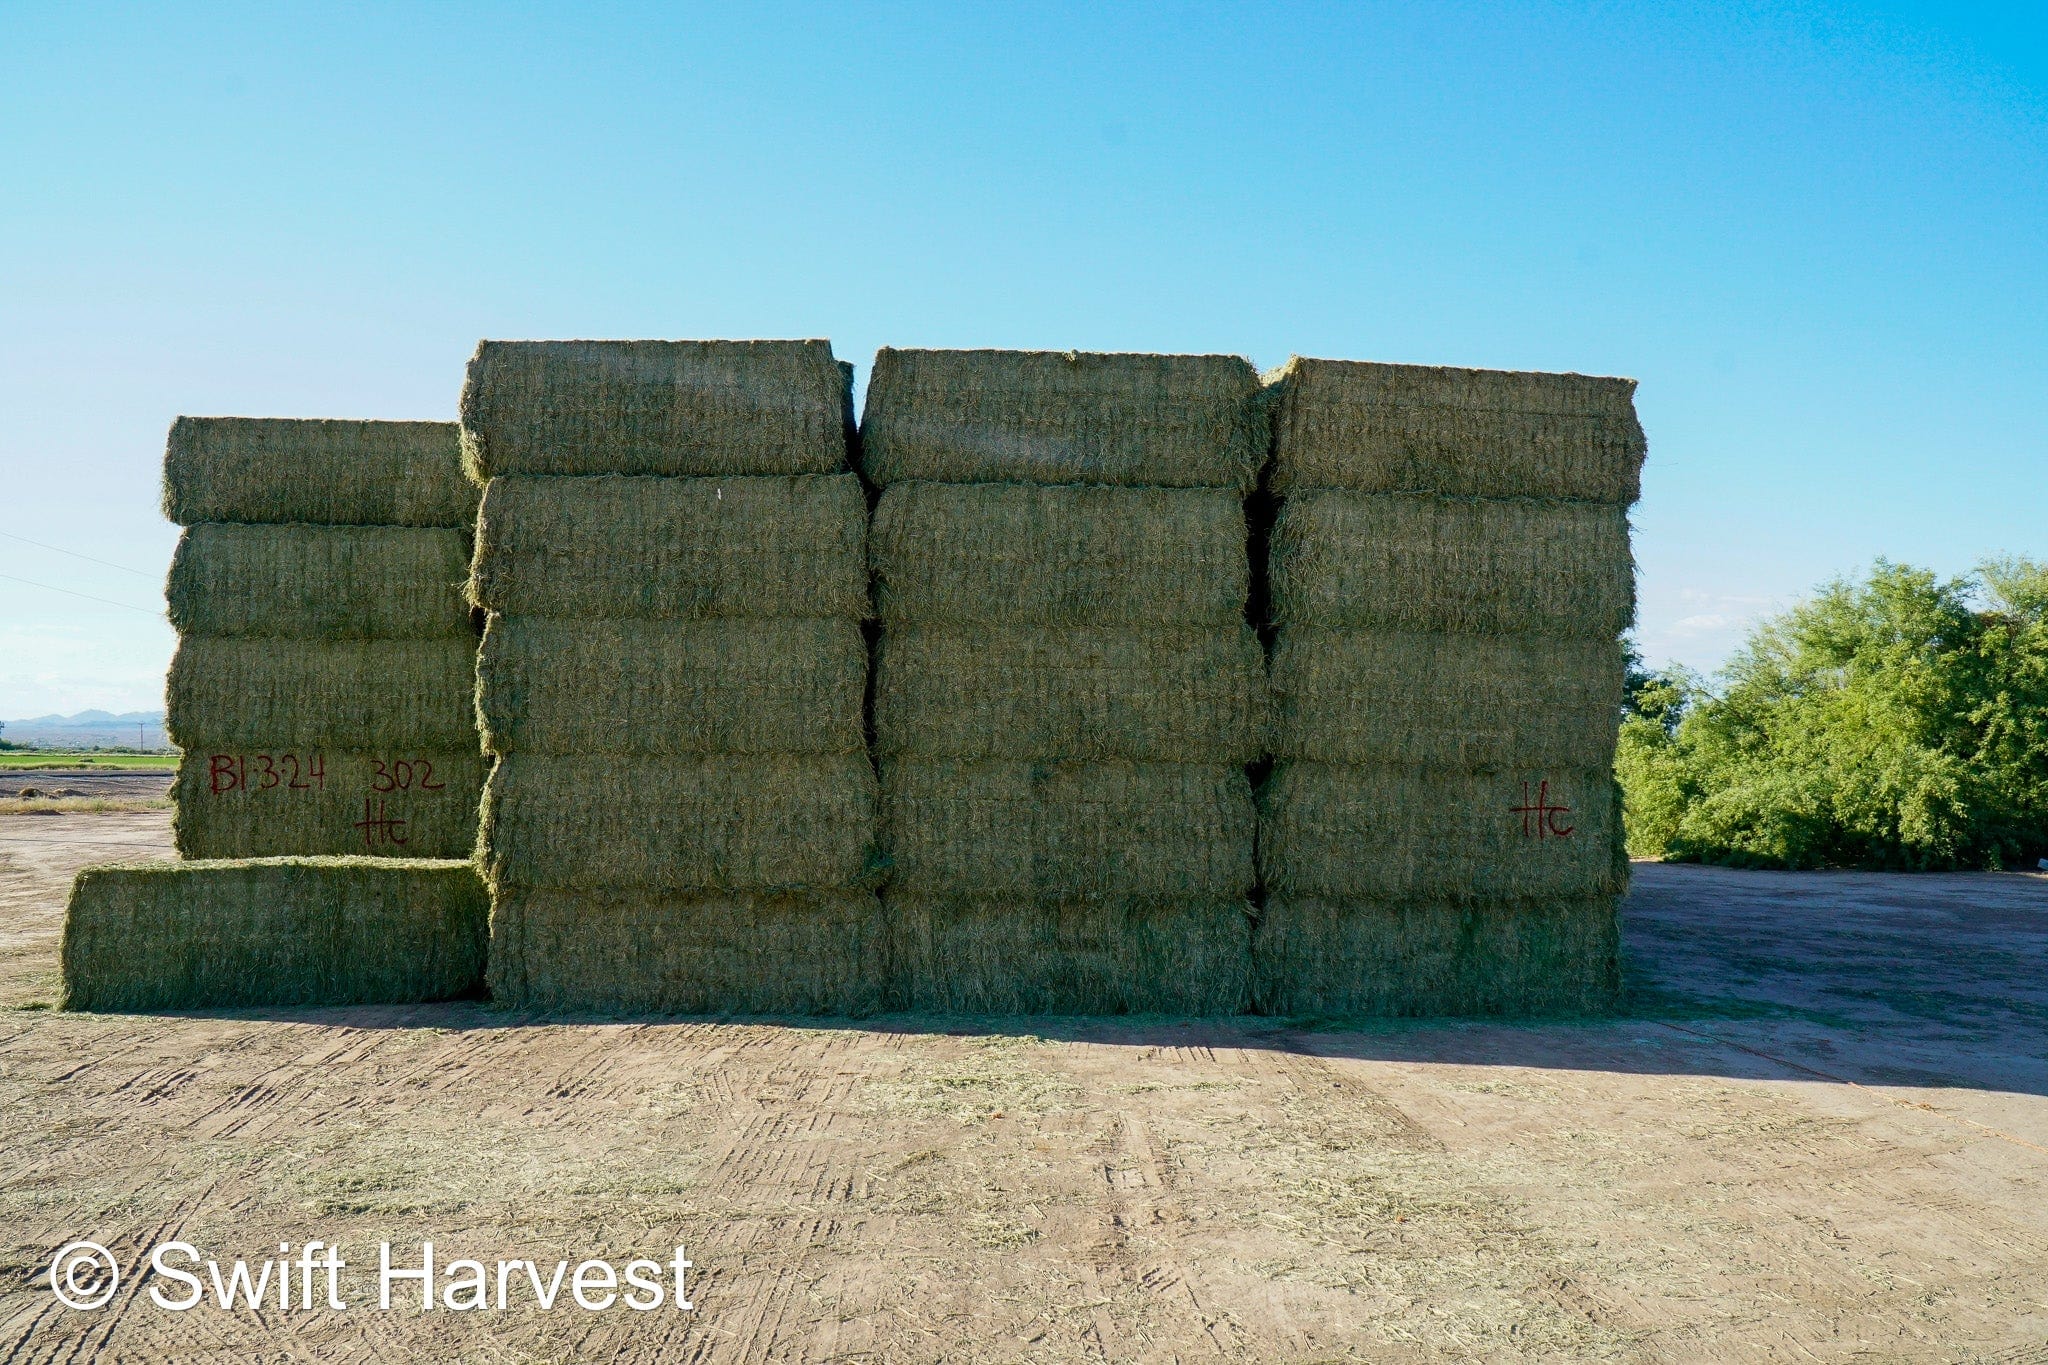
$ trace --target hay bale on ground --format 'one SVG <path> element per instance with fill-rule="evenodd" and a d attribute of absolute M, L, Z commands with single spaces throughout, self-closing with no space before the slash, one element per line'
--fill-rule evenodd
<path fill-rule="evenodd" d="M 868 651 L 859 624 L 851 620 L 553 621 L 493 615 L 478 658 L 477 707 L 486 749 L 495 754 L 676 754 L 865 753 L 863 703 Z"/>
<path fill-rule="evenodd" d="M 879 615 L 885 622 L 1048 625 L 1095 624 L 1226 626 L 1242 621 L 1249 580 L 1246 521 L 1241 498 L 1230 489 L 1124 488 L 1084 486 L 970 485 L 912 482 L 885 489 L 875 510 L 871 546 Z"/>
<path fill-rule="evenodd" d="M 1284 499 L 1274 525 L 1269 558 L 1273 619 L 1281 624 L 1612 639 L 1628 627 L 1634 613 L 1634 578 L 1625 508 L 1588 503 L 1434 498 L 1341 492 L 1310 492 Z"/>
<path fill-rule="evenodd" d="M 1633 407 L 1634 380 L 1585 376 L 1294 358 L 1273 385 L 1274 461 L 1269 483 L 1276 494 L 1319 488 L 1480 496 L 1579 499 L 1627 506 L 1637 500 L 1646 443 Z"/>
<path fill-rule="evenodd" d="M 596 618 L 685 619 L 716 617 L 867 617 L 866 500 L 856 475 L 779 478 L 496 478 L 486 492 L 479 519 L 472 601 L 499 613 L 587 620 Z"/>
<path fill-rule="evenodd" d="M 458 427 L 451 423 L 180 416 L 171 427 L 164 466 L 163 514 L 184 527 L 210 522 L 295 523 L 463 528 L 473 523 L 478 494 L 461 473 Z"/>
<path fill-rule="evenodd" d="M 1249 895 L 1254 881 L 1255 812 L 1242 766 L 1120 762 L 1059 763 L 901 759 L 884 765 L 882 835 L 891 860 L 890 885 L 897 892 L 920 895 L 1061 898 L 1098 895 L 1241 899 Z"/>
<path fill-rule="evenodd" d="M 174 743 L 186 750 L 372 749 L 395 754 L 457 752 L 478 747 L 473 697 L 476 644 L 470 637 L 410 640 L 286 640 L 184 636 L 168 673 L 166 730 Z"/>
<path fill-rule="evenodd" d="M 514 756 L 499 759 L 485 787 L 480 844 L 487 877 L 495 890 L 503 887 L 731 890 L 839 890 L 870 881 L 876 780 L 865 754 L 822 756 Z"/>
<path fill-rule="evenodd" d="M 442 528 L 264 525 L 204 523 L 184 531 L 173 559 L 166 590 L 170 623 L 182 634 L 330 639 L 384 639 L 474 635 L 465 589 L 469 573 L 470 547 L 464 531 Z"/>
<path fill-rule="evenodd" d="M 641 1013 L 867 1015 L 881 1007 L 885 965 L 885 933 L 881 909 L 872 891 L 804 895 L 643 893 L 504 890 L 492 906 L 489 980 L 494 1001 L 532 1009 Z"/>
<path fill-rule="evenodd" d="M 1264 883 L 1274 894 L 1293 897 L 1430 898 L 1565 897 L 1620 893 L 1627 883 L 1613 861 L 1614 780 L 1610 767 L 1474 770 L 1296 762 L 1277 765 L 1260 794 L 1259 864 Z"/>
<path fill-rule="evenodd" d="M 1247 904 L 1240 899 L 1181 900 L 1122 897 L 1081 897 L 1057 900 L 919 896 L 890 892 L 883 899 L 890 937 L 890 975 L 893 1006 L 917 1011 L 983 1014 L 1126 1014 L 1214 1015 L 1239 1012 L 1246 1005 L 1251 929 Z"/>
<path fill-rule="evenodd" d="M 486 760 L 475 749 L 446 753 L 329 750 L 215 751 L 192 749 L 183 754 L 171 789 L 174 835 L 180 856 L 196 859 L 254 858 L 287 855 L 359 855 L 406 859 L 467 858 L 474 850 Z"/>
<path fill-rule="evenodd" d="M 847 467 L 847 380 L 825 341 L 481 341 L 469 365 L 461 406 L 465 466 L 477 483 L 500 476 L 613 474 L 692 475 L 830 473 Z"/>
<path fill-rule="evenodd" d="M 1272 662 L 1273 754 L 1276 759 L 1463 767 L 1560 764 L 1597 768 L 1612 762 L 1623 690 L 1623 653 L 1613 640 L 1341 630 L 1293 626 L 1279 633 Z"/>
<path fill-rule="evenodd" d="M 1265 660 L 1256 636 L 1241 623 L 1234 627 L 1157 630 L 1019 627 L 1002 630 L 907 626 L 885 632 L 877 646 L 874 714 L 877 753 L 969 758 L 1098 759 L 1251 763 L 1266 750 Z"/>
<path fill-rule="evenodd" d="M 447 998 L 473 990 L 482 980 L 489 908 L 483 887 L 467 862 L 340 858 L 278 858 L 274 859 L 92 866 L 78 873 L 67 910 L 61 950 L 65 1009 L 105 1011 L 403 1003 Z"/>
<path fill-rule="evenodd" d="M 1257 1012 L 1273 1015 L 1368 1015 L 1372 1016 L 1585 1014 L 1612 1009 L 1619 992 L 1619 939 L 1616 896 L 1590 896 L 1472 901 L 1270 898 L 1252 937 L 1252 998 Z"/>
<path fill-rule="evenodd" d="M 874 483 L 885 485 L 907 480 L 1219 487 L 1249 492 L 1266 457 L 1266 427 L 1257 374 L 1240 357 L 883 348 L 874 361 L 861 428 L 863 469 Z"/>

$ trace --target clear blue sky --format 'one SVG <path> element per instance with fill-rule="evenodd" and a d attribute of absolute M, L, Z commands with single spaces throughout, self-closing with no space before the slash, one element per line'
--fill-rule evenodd
<path fill-rule="evenodd" d="M 882 344 L 1241 352 L 1265 367 L 1299 354 L 1634 375 L 1652 450 L 1637 525 L 1644 647 L 1652 659 L 1715 666 L 1755 614 L 1882 554 L 1958 573 L 1989 552 L 2048 554 L 2048 30 L 2039 5 L 1958 16 L 1945 7 L 1540 5 L 713 7 L 224 6 L 122 9 L 0 3 L 0 531 L 118 563 L 140 576 L 0 538 L 0 716 L 155 706 L 172 637 L 146 614 L 22 585 L 16 578 L 153 608 L 175 536 L 155 510 L 163 434 L 178 412 L 453 418 L 464 359 L 479 336 L 825 336 L 861 367 Z"/>

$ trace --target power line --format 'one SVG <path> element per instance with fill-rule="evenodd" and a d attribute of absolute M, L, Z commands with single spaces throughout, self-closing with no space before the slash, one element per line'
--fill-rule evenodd
<path fill-rule="evenodd" d="M 165 614 L 160 610 L 155 610 L 79 592 L 69 589 L 37 582 L 9 574 L 0 573 L 0 578 L 108 605 L 112 605 L 162 618 Z"/>
<path fill-rule="evenodd" d="M 150 579 L 155 579 L 157 575 L 116 563 L 0 530 L 0 536 L 26 544 Z"/>

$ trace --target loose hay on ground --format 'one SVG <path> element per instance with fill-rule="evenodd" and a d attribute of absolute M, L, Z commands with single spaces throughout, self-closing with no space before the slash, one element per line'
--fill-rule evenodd
<path fill-rule="evenodd" d="M 477 706 L 486 748 L 493 753 L 584 754 L 861 753 L 865 750 L 863 707 L 868 651 L 858 623 L 849 620 L 553 621 L 492 616 L 478 658 Z"/>
<path fill-rule="evenodd" d="M 182 749 L 266 751 L 334 747 L 401 754 L 458 752 L 478 747 L 474 706 L 475 641 L 466 637 L 413 640 L 286 640 L 184 636 L 168 673 L 166 731 Z"/>
<path fill-rule="evenodd" d="M 1241 623 L 1233 627 L 1166 630 L 1085 627 L 984 629 L 907 626 L 887 630 L 877 645 L 874 711 L 877 753 L 969 758 L 1098 759 L 1251 763 L 1266 750 L 1265 660 L 1256 636 Z"/>
<path fill-rule="evenodd" d="M 1266 455 L 1266 429 L 1257 373 L 1240 357 L 883 348 L 874 361 L 861 428 L 864 470 L 877 485 L 912 480 L 1221 487 L 1249 492 Z"/>
<path fill-rule="evenodd" d="M 189 750 L 182 755 L 172 787 L 174 836 L 180 856 L 197 859 L 356 854 L 393 858 L 466 858 L 474 851 L 485 760 L 474 748 L 456 752 L 365 752 L 329 749 L 250 751 Z"/>
<path fill-rule="evenodd" d="M 75 881 L 63 933 L 64 1009 L 137 1010 L 416 1002 L 462 994 L 481 984 L 489 910 L 483 888 L 469 864 L 341 858 L 283 858 L 241 862 L 154 863 L 87 867 Z"/>
<path fill-rule="evenodd" d="M 464 597 L 470 561 L 469 536 L 456 529 L 206 523 L 186 529 L 175 552 L 166 589 L 169 620 L 181 634 L 339 639 L 411 638 L 473 635 L 470 609 Z"/>
<path fill-rule="evenodd" d="M 163 514 L 184 527 L 209 522 L 465 527 L 473 522 L 478 494 L 461 471 L 458 428 L 452 423 L 180 416 L 171 428 L 164 466 Z"/>
<path fill-rule="evenodd" d="M 488 487 L 479 518 L 472 601 L 499 613 L 575 619 L 687 619 L 717 617 L 867 617 L 868 609 L 866 550 L 867 503 L 856 475 L 736 478 L 497 478 Z"/>

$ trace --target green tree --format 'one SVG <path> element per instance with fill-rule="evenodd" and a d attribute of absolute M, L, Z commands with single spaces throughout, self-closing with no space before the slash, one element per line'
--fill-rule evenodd
<path fill-rule="evenodd" d="M 1758 627 L 1710 691 L 1694 676 L 1672 672 L 1632 685 L 1617 758 L 1632 854 L 1775 867 L 1857 866 L 1891 868 L 1999 867 L 2048 851 L 2048 566 L 2013 558 L 1986 564 L 1974 576 L 1943 581 L 1927 571 L 1880 561 L 1865 580 L 1831 582 L 1815 598 Z"/>

